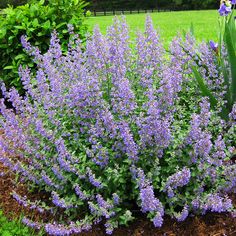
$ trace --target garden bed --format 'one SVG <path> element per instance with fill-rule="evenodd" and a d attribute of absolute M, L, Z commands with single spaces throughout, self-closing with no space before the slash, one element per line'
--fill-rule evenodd
<path fill-rule="evenodd" d="M 166 217 L 164 221 L 164 225 L 159 229 L 154 227 L 152 223 L 145 218 L 145 216 L 139 215 L 136 221 L 128 227 L 122 227 L 114 231 L 114 236 L 119 236 L 123 235 L 132 236 L 150 235 L 155 236 L 163 235 L 168 236 L 173 236 L 178 235 L 185 236 L 207 236 L 236 235 L 236 218 L 234 218 L 229 214 L 223 214 L 209 213 L 204 216 L 196 216 L 190 217 L 185 221 L 179 223 Z M 7 169 L 0 163 L 0 172 L 5 172 L 6 174 L 0 178 L 0 204 L 4 212 L 10 219 L 19 217 L 23 214 L 29 217 L 33 217 L 38 220 L 43 219 L 45 220 L 45 215 L 40 215 L 30 210 L 20 206 L 13 198 L 11 194 L 13 190 L 23 195 L 27 194 L 27 188 L 23 184 L 19 185 L 15 185 L 15 176 L 9 173 Z M 79 235 L 99 236 L 106 235 L 105 232 L 104 226 L 101 224 L 96 226 L 90 231 L 86 233 L 82 233 Z M 37 194 L 32 194 L 28 193 L 29 199 L 33 200 L 37 198 Z M 236 203 L 236 199 L 234 199 L 234 206 Z M 43 194 L 38 194 L 41 198 Z"/>
<path fill-rule="evenodd" d="M 97 26 L 94 30 L 94 34 L 87 39 L 86 47 L 73 36 L 68 47 L 68 53 L 64 55 L 58 33 L 53 31 L 48 52 L 42 55 L 38 48 L 31 46 L 26 36 L 21 37 L 22 45 L 38 66 L 36 74 L 28 68 L 20 67 L 19 73 L 25 92 L 24 98 L 13 88 L 9 90 L 2 84 L 1 89 L 4 97 L 1 101 L 0 108 L 2 116 L 0 120 L 3 134 L 0 138 L 0 161 L 10 170 L 2 168 L 2 203 L 5 213 L 15 212 L 10 217 L 25 216 L 22 220 L 24 224 L 37 230 L 43 230 L 51 235 L 94 235 L 236 235 L 236 199 L 234 195 L 236 191 L 236 164 L 232 158 L 236 153 L 236 69 L 236 45 L 233 37 L 236 33 L 234 17 L 227 17 L 233 5 L 229 2 L 222 4 L 219 11 L 222 16 L 221 27 L 225 27 L 219 44 L 213 41 L 197 44 L 192 31 L 174 38 L 170 46 L 170 50 L 166 51 L 159 36 L 153 25 L 151 17 L 147 16 L 144 33 L 138 33 L 135 50 L 130 46 L 128 27 L 124 18 L 115 18 L 112 26 L 108 28 L 107 35 L 103 36 Z M 13 109 L 6 108 L 5 101 L 12 103 Z"/>

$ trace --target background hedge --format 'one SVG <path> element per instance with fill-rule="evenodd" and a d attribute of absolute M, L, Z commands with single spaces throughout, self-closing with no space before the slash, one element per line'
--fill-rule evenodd
<path fill-rule="evenodd" d="M 219 4 L 219 2 L 215 0 L 206 0 L 202 1 L 190 0 L 172 0 L 168 1 L 164 0 L 139 0 L 135 1 L 131 0 L 89 0 L 90 4 L 90 9 L 102 10 L 107 9 L 144 9 L 161 8 L 173 10 L 189 9 L 193 10 L 200 9 L 207 9 L 216 8 Z"/>

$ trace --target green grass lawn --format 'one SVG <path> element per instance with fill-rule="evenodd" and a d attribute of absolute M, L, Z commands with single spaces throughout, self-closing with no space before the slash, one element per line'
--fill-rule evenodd
<path fill-rule="evenodd" d="M 183 32 L 183 30 L 189 30 L 192 22 L 194 26 L 195 37 L 200 41 L 214 39 L 212 40 L 217 40 L 218 27 L 218 12 L 215 10 L 206 10 L 202 11 L 188 11 L 170 12 L 150 13 L 156 28 L 159 28 L 162 38 L 165 42 L 166 46 L 178 32 Z M 133 14 L 131 15 L 125 15 L 127 21 L 130 28 L 130 37 L 134 41 L 137 30 L 143 31 L 144 29 L 146 14 Z M 100 16 L 96 17 L 89 17 L 86 21 L 89 27 L 89 30 L 92 30 L 95 25 L 98 24 L 102 32 L 105 33 L 108 26 L 112 24 L 112 20 L 114 16 Z"/>

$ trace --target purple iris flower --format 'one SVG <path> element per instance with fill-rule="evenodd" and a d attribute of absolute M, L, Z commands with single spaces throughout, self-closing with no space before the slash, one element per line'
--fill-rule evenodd
<path fill-rule="evenodd" d="M 215 42 L 211 40 L 209 43 L 212 50 L 217 51 L 218 47 L 218 43 L 215 43 Z"/>
<path fill-rule="evenodd" d="M 231 0 L 231 4 L 233 5 L 236 4 L 236 0 Z"/>
<path fill-rule="evenodd" d="M 219 12 L 221 16 L 227 16 L 231 11 L 231 6 L 232 5 L 228 6 L 224 3 L 222 5 L 221 3 L 220 9 L 217 11 Z M 235 2 L 236 0 L 233 1 Z"/>

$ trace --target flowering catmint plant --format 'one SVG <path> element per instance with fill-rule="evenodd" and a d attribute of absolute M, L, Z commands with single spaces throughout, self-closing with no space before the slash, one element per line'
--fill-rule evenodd
<path fill-rule="evenodd" d="M 222 98 L 226 92 L 222 76 L 215 65 L 215 51 L 205 44 L 197 45 L 192 35 L 187 35 L 187 40 L 176 37 L 171 44 L 170 51 L 171 55 L 167 56 L 158 33 L 153 27 L 151 18 L 147 16 L 145 33 L 138 32 L 135 48 L 130 46 L 128 28 L 124 19 L 115 18 L 113 25 L 108 29 L 107 35 L 103 36 L 97 26 L 94 30 L 93 35 L 87 39 L 86 45 L 82 45 L 76 38 L 70 42 L 67 54 L 63 54 L 56 32 L 52 32 L 51 45 L 47 53 L 42 55 L 38 49 L 31 46 L 23 35 L 22 43 L 26 51 L 34 57 L 34 61 L 38 66 L 37 74 L 32 75 L 29 68 L 19 67 L 19 75 L 26 91 L 24 98 L 13 88 L 8 91 L 2 83 L 1 89 L 4 96 L 13 105 L 13 109 L 7 109 L 3 98 L 0 103 L 1 115 L 0 124 L 5 133 L 0 138 L 0 161 L 14 172 L 18 173 L 21 181 L 37 190 L 44 190 L 50 197 L 47 202 L 32 202 L 25 197 L 13 192 L 13 196 L 20 205 L 43 212 L 47 211 L 52 212 L 55 217 L 52 222 L 35 222 L 26 218 L 22 221 L 31 227 L 42 228 L 50 235 L 68 235 L 90 230 L 95 223 L 104 222 L 107 234 L 111 234 L 115 228 L 134 219 L 133 212 L 134 203 L 153 223 L 155 227 L 161 227 L 165 213 L 179 221 L 183 221 L 192 213 L 204 213 L 208 211 L 223 212 L 234 210 L 228 194 L 236 188 L 236 165 L 229 160 L 235 147 L 235 104 L 226 121 L 222 120 L 219 109 L 211 109 L 211 99 L 202 97 L 196 90 L 196 85 L 190 65 L 194 66 L 200 53 L 201 59 L 197 64 L 202 67 L 199 72 L 213 89 L 214 96 L 219 97 L 219 102 L 225 102 Z"/>
<path fill-rule="evenodd" d="M 195 65 L 192 65 L 193 71 L 195 75 L 199 90 L 201 91 L 203 96 L 207 96 L 210 100 L 210 103 L 213 108 L 219 110 L 221 116 L 224 120 L 228 120 L 229 115 L 232 111 L 233 107 L 236 102 L 236 66 L 235 68 L 236 60 L 236 42 L 235 44 L 236 27 L 234 15 L 234 10 L 236 2 L 235 0 L 231 1 L 227 0 L 225 1 L 221 1 L 219 12 L 220 16 L 220 31 L 219 42 L 217 43 L 210 41 L 207 50 L 206 44 L 204 47 L 206 48 L 195 54 L 195 57 L 192 57 L 195 62 Z M 186 50 L 186 51 L 189 55 L 191 53 Z M 211 51 L 210 53 L 209 48 Z"/>

